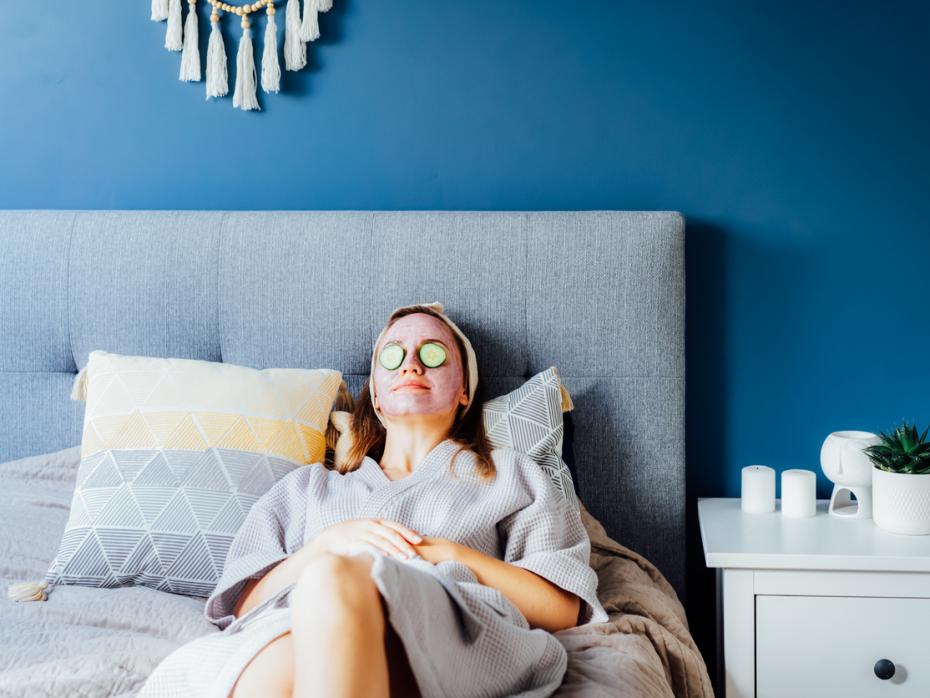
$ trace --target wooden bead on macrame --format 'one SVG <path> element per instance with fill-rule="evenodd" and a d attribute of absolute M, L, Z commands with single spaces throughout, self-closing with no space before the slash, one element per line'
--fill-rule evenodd
<path fill-rule="evenodd" d="M 221 0 L 208 0 L 210 4 L 224 11 L 237 14 L 249 14 L 258 11 L 264 7 L 273 7 L 274 0 L 259 0 L 256 2 L 239 6 L 226 3 Z"/>

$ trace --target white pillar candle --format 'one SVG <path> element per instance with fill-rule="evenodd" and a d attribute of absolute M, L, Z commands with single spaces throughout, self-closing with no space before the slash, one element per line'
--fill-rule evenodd
<path fill-rule="evenodd" d="M 751 465 L 742 468 L 741 497 L 741 508 L 744 513 L 767 513 L 775 510 L 775 470 L 765 465 Z"/>
<path fill-rule="evenodd" d="M 813 471 L 801 469 L 789 469 L 781 472 L 781 511 L 784 516 L 798 518 L 813 517 L 816 513 L 816 476 Z"/>

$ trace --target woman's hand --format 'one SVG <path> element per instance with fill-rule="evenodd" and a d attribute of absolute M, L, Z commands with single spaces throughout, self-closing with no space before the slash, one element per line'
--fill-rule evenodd
<path fill-rule="evenodd" d="M 447 560 L 456 559 L 460 547 L 459 544 L 448 539 L 429 536 L 424 536 L 422 542 L 414 547 L 419 555 L 428 562 L 435 564 Z"/>
<path fill-rule="evenodd" d="M 260 578 L 249 580 L 243 589 L 234 607 L 234 615 L 238 618 L 289 584 L 296 582 L 302 570 L 316 553 L 326 551 L 339 553 L 361 542 L 369 543 L 384 554 L 390 554 L 402 560 L 412 558 L 419 552 L 435 557 L 447 548 L 438 543 L 444 539 L 425 539 L 411 529 L 399 523 L 382 519 L 367 518 L 343 521 L 323 529 L 307 544 L 285 558 Z M 420 552 L 412 546 L 423 543 L 424 549 Z"/>
<path fill-rule="evenodd" d="M 331 525 L 319 532 L 305 547 L 313 551 L 322 551 L 341 553 L 359 543 L 368 543 L 386 555 L 391 555 L 402 560 L 414 557 L 418 552 L 413 546 L 423 542 L 423 538 L 415 531 L 397 522 L 376 518 L 364 518 L 347 520 Z"/>

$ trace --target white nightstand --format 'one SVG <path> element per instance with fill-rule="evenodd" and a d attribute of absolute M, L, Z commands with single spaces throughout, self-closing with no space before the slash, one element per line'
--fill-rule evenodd
<path fill-rule="evenodd" d="M 783 518 L 779 507 L 771 514 L 742 514 L 739 499 L 702 498 L 697 503 L 706 565 L 717 569 L 718 623 L 718 655 L 724 659 L 725 697 L 820 697 L 865 698 L 930 696 L 930 536 L 893 535 L 878 528 L 872 520 L 842 520 L 826 514 L 827 501 L 818 501 L 818 515 L 808 519 Z M 882 679 L 877 675 L 894 670 L 892 678 Z"/>

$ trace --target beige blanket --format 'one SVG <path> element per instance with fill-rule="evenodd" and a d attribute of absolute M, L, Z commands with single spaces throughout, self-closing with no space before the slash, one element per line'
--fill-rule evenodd
<path fill-rule="evenodd" d="M 610 622 L 573 628 L 555 633 L 569 653 L 568 671 L 556 696 L 657 696 L 697 697 L 714 696 L 704 661 L 688 629 L 685 612 L 672 587 L 662 575 L 648 560 L 610 538 L 600 523 L 582 506 L 582 519 L 592 543 L 591 564 L 599 576 L 598 597 L 610 617 Z"/>

